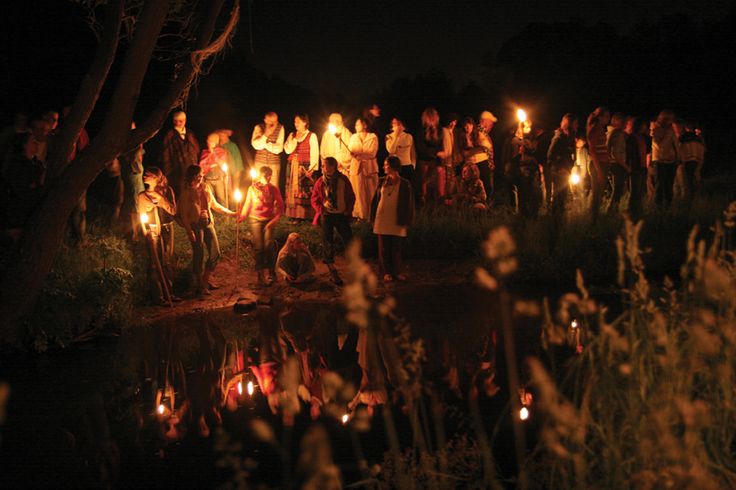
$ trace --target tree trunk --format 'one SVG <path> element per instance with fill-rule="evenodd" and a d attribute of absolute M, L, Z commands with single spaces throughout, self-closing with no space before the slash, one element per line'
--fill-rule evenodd
<path fill-rule="evenodd" d="M 12 264 L 0 283 L 0 343 L 16 344 L 19 339 L 19 321 L 31 311 L 62 242 L 69 217 L 82 194 L 105 167 L 105 163 L 152 137 L 161 127 L 165 117 L 193 82 L 198 74 L 202 62 L 222 49 L 234 31 L 239 16 L 239 1 L 235 1 L 229 22 L 222 35 L 210 45 L 210 40 L 224 0 L 216 0 L 211 2 L 198 36 L 196 49 L 154 111 L 145 122 L 144 126 L 131 134 L 130 127 L 141 85 L 168 10 L 168 0 L 153 0 L 146 3 L 137 25 L 132 44 L 126 56 L 121 75 L 101 131 L 86 150 L 75 159 L 52 184 L 45 197 L 31 217 L 20 241 L 14 250 Z M 106 65 L 97 59 L 87 75 L 96 79 L 83 81 L 74 109 L 84 112 L 89 102 L 93 105 L 107 76 L 107 70 L 100 70 Z M 76 115 L 84 122 L 90 114 Z M 97 56 L 103 56 L 108 51 L 100 49 Z M 113 2 L 114 9 L 120 2 Z M 63 154 L 61 148 L 57 156 Z"/>

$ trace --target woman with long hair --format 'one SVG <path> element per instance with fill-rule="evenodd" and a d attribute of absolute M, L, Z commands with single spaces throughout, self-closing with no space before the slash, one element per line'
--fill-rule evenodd
<path fill-rule="evenodd" d="M 490 158 L 491 144 L 486 135 L 479 129 L 474 120 L 470 117 L 465 117 L 463 121 L 462 127 L 458 143 L 458 148 L 463 156 L 464 165 L 477 165 L 480 178 L 483 184 L 487 199 L 491 200 L 491 195 L 493 192 L 493 172 L 490 165 Z"/>
<path fill-rule="evenodd" d="M 417 162 L 419 170 L 419 180 L 421 184 L 420 199 L 422 203 L 426 203 L 428 199 L 438 198 L 440 194 L 438 186 L 437 175 L 437 170 L 440 163 L 440 154 L 443 150 L 443 145 L 442 132 L 439 126 L 439 115 L 436 109 L 429 107 L 422 112 L 421 119 L 423 131 L 420 137 L 417 138 Z"/>

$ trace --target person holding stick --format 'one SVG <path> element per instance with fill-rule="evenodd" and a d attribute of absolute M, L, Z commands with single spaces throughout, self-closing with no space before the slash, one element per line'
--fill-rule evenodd
<path fill-rule="evenodd" d="M 256 268 L 259 286 L 272 284 L 276 279 L 275 270 L 275 253 L 276 245 L 273 239 L 273 232 L 284 211 L 284 204 L 282 196 L 278 188 L 270 182 L 273 175 L 271 167 L 262 166 L 258 177 L 249 188 L 245 203 L 238 219 L 239 222 L 249 218 L 256 259 Z M 267 278 L 266 271 L 270 274 Z"/>
<path fill-rule="evenodd" d="M 168 266 L 166 250 L 161 236 L 162 224 L 159 214 L 159 207 L 170 217 L 176 216 L 176 203 L 173 198 L 173 194 L 162 171 L 156 167 L 149 167 L 143 174 L 144 191 L 138 193 L 136 206 L 139 211 L 143 235 L 146 239 L 150 255 L 149 280 L 151 295 L 159 304 L 171 306 L 172 301 L 180 300 L 172 294 L 171 272 Z"/>
<path fill-rule="evenodd" d="M 192 245 L 193 251 L 193 262 L 194 292 L 200 297 L 211 294 L 209 290 L 218 288 L 209 280 L 220 258 L 220 249 L 212 214 L 213 210 L 228 216 L 235 216 L 236 212 L 230 210 L 218 202 L 215 198 L 210 187 L 203 183 L 202 167 L 196 165 L 192 165 L 187 168 L 185 175 L 185 183 L 180 201 L 179 211 L 182 224 Z M 205 245 L 208 251 L 208 261 L 204 263 L 204 251 Z"/>

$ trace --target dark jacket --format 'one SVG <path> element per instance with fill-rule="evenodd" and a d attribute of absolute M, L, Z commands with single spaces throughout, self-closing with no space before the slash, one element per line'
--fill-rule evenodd
<path fill-rule="evenodd" d="M 400 177 L 398 201 L 397 220 L 397 225 L 402 226 L 411 226 L 413 222 L 415 210 L 412 186 L 410 182 L 406 179 Z M 382 177 L 379 181 L 378 187 L 374 196 L 371 206 L 371 222 L 375 222 L 376 215 L 383 188 L 388 177 Z"/>
<path fill-rule="evenodd" d="M 181 186 L 187 168 L 191 165 L 198 165 L 200 149 L 197 139 L 188 129 L 183 140 L 175 129 L 171 129 L 165 136 L 163 142 L 162 163 L 162 170 L 168 179 L 170 184 L 177 188 Z"/>
<path fill-rule="evenodd" d="M 547 153 L 547 163 L 556 168 L 570 170 L 574 163 L 574 159 L 576 151 L 574 135 L 570 134 L 566 134 L 558 129 L 554 134 Z"/>

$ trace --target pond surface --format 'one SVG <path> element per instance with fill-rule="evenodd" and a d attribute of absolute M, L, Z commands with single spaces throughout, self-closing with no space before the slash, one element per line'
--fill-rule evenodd
<path fill-rule="evenodd" d="M 268 379 L 255 375 L 251 365 L 263 365 L 278 350 L 318 359 L 358 388 L 362 379 L 356 351 L 357 329 L 347 324 L 343 305 L 332 301 L 311 301 L 284 305 L 275 297 L 272 305 L 244 314 L 228 309 L 196 313 L 130 329 L 119 338 L 86 344 L 67 351 L 2 359 L 0 376 L 10 384 L 11 396 L 0 442 L 0 487 L 162 487 L 216 488 L 232 480 L 239 470 L 247 472 L 249 483 L 270 487 L 297 486 L 301 480 L 299 460 L 301 438 L 313 423 L 309 403 L 301 402 L 301 411 L 286 423 L 281 411 L 274 414 L 263 391 Z M 483 361 L 494 361 L 493 341 L 499 320 L 497 298 L 469 284 L 417 287 L 396 290 L 396 314 L 411 323 L 413 337 L 424 340 L 423 393 L 419 400 L 426 441 L 430 448 L 455 436 L 473 436 L 475 427 L 469 410 L 467 393 L 473 383 L 481 387 L 479 407 L 484 432 L 493 438 L 494 450 L 501 472 L 510 476 L 514 471 L 512 439 L 505 389 L 493 397 L 484 396 L 481 379 L 473 379 Z M 389 445 L 385 423 L 393 423 L 401 448 L 413 447 L 411 423 L 399 404 L 391 404 L 388 413 L 377 406 L 370 415 L 361 404 L 344 425 L 338 412 L 328 413 L 327 405 L 315 419 L 327 432 L 334 460 L 346 484 L 368 477 L 366 468 L 381 463 Z M 518 358 L 539 353 L 539 319 L 514 318 Z M 265 421 L 275 432 L 271 442 L 254 437 L 253 420 Z M 533 441 L 533 419 L 527 424 L 530 448 Z M 505 382 L 499 368 L 496 383 L 503 389 Z M 247 395 L 248 380 L 254 384 L 253 395 Z"/>

